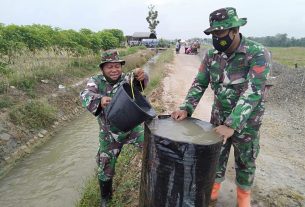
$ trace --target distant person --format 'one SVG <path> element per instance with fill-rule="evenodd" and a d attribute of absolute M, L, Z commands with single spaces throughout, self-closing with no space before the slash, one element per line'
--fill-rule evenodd
<path fill-rule="evenodd" d="M 118 157 L 124 144 L 133 144 L 141 148 L 142 148 L 144 139 L 143 127 L 139 125 L 127 132 L 123 132 L 111 125 L 105 116 L 105 112 L 104 110 L 110 102 L 114 94 L 115 94 L 122 83 L 129 82 L 134 74 L 135 79 L 133 84 L 140 90 L 142 90 L 141 83 L 144 88 L 148 82 L 148 77 L 141 68 L 135 68 L 132 72 L 125 74 L 122 71 L 122 67 L 125 63 L 125 61 L 120 59 L 118 52 L 113 50 L 103 52 L 101 62 L 99 66 L 101 70 L 102 74 L 91 77 L 87 83 L 87 87 L 80 94 L 83 107 L 87 108 L 95 117 L 96 115 L 100 130 L 99 135 L 99 147 L 97 155 L 98 173 L 98 177 L 101 193 L 101 207 L 107 207 L 107 202 L 111 199 L 112 193 L 112 180 L 115 173 L 115 164 Z"/>
<path fill-rule="evenodd" d="M 192 52 L 192 47 L 188 47 L 185 53 L 186 54 L 191 54 Z"/>
<path fill-rule="evenodd" d="M 185 54 L 187 54 L 187 51 L 189 47 L 190 47 L 188 42 L 186 42 L 184 48 L 185 52 L 184 50 Z"/>
<path fill-rule="evenodd" d="M 181 45 L 180 41 L 182 40 L 178 39 L 180 40 L 177 40 L 175 48 L 176 48 L 176 53 L 177 55 L 180 51 Z"/>
<path fill-rule="evenodd" d="M 210 22 L 210 27 L 204 31 L 207 35 L 212 34 L 212 37 L 214 49 L 208 50 L 203 59 L 196 77 L 180 109 L 173 112 L 172 117 L 176 120 L 182 120 L 192 115 L 196 107 L 209 84 L 214 92 L 214 103 L 212 107 L 211 119 L 210 122 L 216 126 L 214 129 L 224 140 L 217 168 L 216 176 L 211 195 L 211 201 L 217 200 L 222 181 L 225 179 L 226 168 L 231 146 L 233 146 L 234 150 L 237 192 L 237 202 L 239 207 L 250 207 L 250 201 L 251 188 L 253 184 L 256 166 L 255 161 L 259 153 L 260 148 L 259 141 L 259 131 L 262 121 L 262 117 L 264 113 L 264 93 L 266 81 L 270 70 L 270 59 L 269 52 L 261 45 L 244 37 L 239 31 L 239 27 L 245 25 L 247 22 L 246 18 L 238 18 L 235 8 L 228 7 L 217 10 L 211 13 L 209 18 Z"/>

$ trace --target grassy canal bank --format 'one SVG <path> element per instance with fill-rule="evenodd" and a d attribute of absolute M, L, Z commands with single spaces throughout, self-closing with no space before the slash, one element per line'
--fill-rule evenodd
<path fill-rule="evenodd" d="M 62 54 L 56 54 L 51 52 L 41 51 L 34 54 L 26 54 L 22 56 L 14 63 L 1 68 L 0 89 L 0 177 L 4 176 L 15 164 L 18 159 L 32 152 L 35 147 L 39 146 L 52 136 L 53 132 L 59 129 L 61 125 L 60 123 L 73 119 L 75 115 L 82 111 L 79 99 L 79 92 L 87 78 L 92 75 L 99 73 L 98 63 L 100 62 L 100 56 L 89 53 L 78 57 L 70 56 L 63 51 Z M 120 49 L 122 57 L 127 61 L 124 70 L 128 71 L 147 62 L 156 53 L 144 47 L 135 47 L 131 48 Z"/>

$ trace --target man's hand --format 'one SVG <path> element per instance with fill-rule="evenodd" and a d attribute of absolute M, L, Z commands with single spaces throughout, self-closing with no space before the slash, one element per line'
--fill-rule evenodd
<path fill-rule="evenodd" d="M 187 111 L 185 110 L 178 110 L 173 112 L 172 111 L 171 117 L 175 120 L 180 121 L 186 118 L 187 116 Z"/>
<path fill-rule="evenodd" d="M 145 77 L 145 74 L 143 69 L 141 68 L 137 68 L 133 71 L 135 76 L 136 80 L 141 81 L 143 81 Z"/>
<path fill-rule="evenodd" d="M 229 137 L 230 138 L 234 133 L 234 129 L 231 128 L 224 125 L 219 125 L 221 126 L 218 126 L 213 129 L 216 133 L 220 135 L 221 139 L 222 137 L 224 141 L 223 142 L 224 145 Z"/>
<path fill-rule="evenodd" d="M 101 99 L 101 106 L 104 108 L 110 103 L 111 99 L 111 97 L 105 96 L 104 95 Z"/>

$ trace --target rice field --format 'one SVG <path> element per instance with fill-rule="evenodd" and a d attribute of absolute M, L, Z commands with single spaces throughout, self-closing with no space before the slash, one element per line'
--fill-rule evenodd
<path fill-rule="evenodd" d="M 274 61 L 284 65 L 290 68 L 295 68 L 295 67 L 297 63 L 297 67 L 305 68 L 305 47 L 271 47 L 267 49 L 271 50 L 273 62 Z"/>

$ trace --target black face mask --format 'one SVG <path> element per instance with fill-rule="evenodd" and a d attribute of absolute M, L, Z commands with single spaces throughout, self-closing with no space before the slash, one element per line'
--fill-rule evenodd
<path fill-rule="evenodd" d="M 230 31 L 226 36 L 222 37 L 217 37 L 213 35 L 212 37 L 213 41 L 213 45 L 215 49 L 221 52 L 224 52 L 230 47 L 235 37 L 235 34 L 233 38 L 233 39 L 231 39 L 229 33 L 230 35 Z"/>

